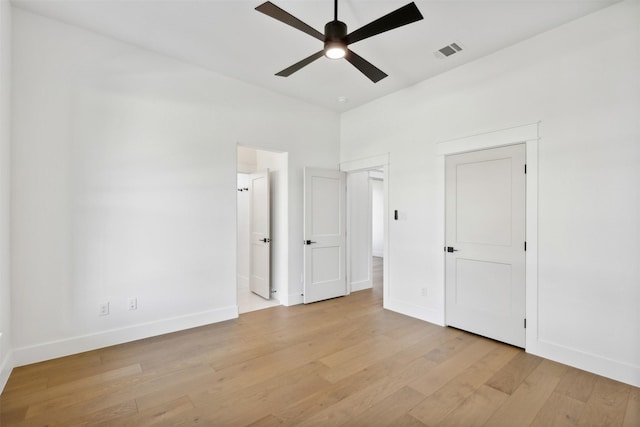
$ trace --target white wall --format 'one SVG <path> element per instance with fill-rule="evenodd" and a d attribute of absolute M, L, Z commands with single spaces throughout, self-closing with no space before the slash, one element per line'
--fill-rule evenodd
<path fill-rule="evenodd" d="M 302 250 L 302 166 L 337 167 L 339 124 L 337 115 L 84 30 L 14 9 L 13 56 L 13 190 L 12 223 L 13 337 L 15 361 L 21 364 L 215 321 L 236 316 L 236 152 L 238 143 L 289 153 L 289 207 L 290 245 L 288 294 L 301 294 Z M 111 301 L 111 315 L 98 317 L 98 303 Z M 126 310 L 127 297 L 138 297 L 138 311 Z"/>
<path fill-rule="evenodd" d="M 347 178 L 348 218 L 348 242 L 349 262 L 349 279 L 351 291 L 356 291 L 372 287 L 371 232 L 371 197 L 369 185 L 369 171 L 360 171 L 348 173 Z"/>
<path fill-rule="evenodd" d="M 384 257 L 384 184 L 382 180 L 370 178 L 371 195 L 372 223 L 371 222 L 372 244 L 372 255 L 378 257 Z"/>
<path fill-rule="evenodd" d="M 387 307 L 437 323 L 444 323 L 444 289 L 442 212 L 436 210 L 439 193 L 436 142 L 540 121 L 538 217 L 538 311 L 526 315 L 536 320 L 538 336 L 528 337 L 531 352 L 640 386 L 640 240 L 638 188 L 640 184 L 640 126 L 640 53 L 638 1 L 626 1 L 454 70 L 344 114 L 341 135 L 341 161 L 346 161 L 391 152 L 389 210 L 400 209 L 400 221 L 390 221 L 390 273 Z M 420 288 L 427 287 L 427 296 L 420 296 Z"/>
<path fill-rule="evenodd" d="M 9 375 L 12 367 L 11 354 L 11 303 L 10 280 L 10 135 L 10 129 L 11 115 L 10 110 L 11 88 L 11 7 L 8 1 L 0 0 L 0 391 L 2 390 Z"/>

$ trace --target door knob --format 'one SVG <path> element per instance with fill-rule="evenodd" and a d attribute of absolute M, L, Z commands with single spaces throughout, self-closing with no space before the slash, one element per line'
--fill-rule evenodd
<path fill-rule="evenodd" d="M 271 242 L 271 239 L 269 238 L 264 238 L 259 241 L 261 241 L 265 243 Z"/>
<path fill-rule="evenodd" d="M 446 246 L 446 251 L 450 253 L 452 253 L 458 251 L 458 250 L 452 247 L 448 246 L 447 248 Z"/>
<path fill-rule="evenodd" d="M 317 242 L 309 240 L 307 240 L 303 243 L 306 245 L 308 245 L 312 244 L 317 243 Z"/>

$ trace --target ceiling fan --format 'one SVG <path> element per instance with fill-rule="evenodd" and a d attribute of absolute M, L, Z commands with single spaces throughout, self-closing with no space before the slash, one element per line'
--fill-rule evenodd
<path fill-rule="evenodd" d="M 317 52 L 276 74 L 278 76 L 287 77 L 302 68 L 323 56 L 333 59 L 344 58 L 375 83 L 386 77 L 388 75 L 347 47 L 349 45 L 378 34 L 424 19 L 414 2 L 408 4 L 375 20 L 351 33 L 347 33 L 347 24 L 338 20 L 338 0 L 334 0 L 334 20 L 329 22 L 325 25 L 324 34 L 318 31 L 282 9 L 268 1 L 254 8 L 258 11 L 308 34 L 324 43 L 324 49 Z"/>

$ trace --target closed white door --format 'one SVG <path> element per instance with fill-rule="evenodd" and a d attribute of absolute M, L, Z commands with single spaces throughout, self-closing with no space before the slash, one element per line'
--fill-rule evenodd
<path fill-rule="evenodd" d="M 446 321 L 448 325 L 521 347 L 525 346 L 525 190 L 526 181 L 525 168 L 526 153 L 524 144 L 446 156 Z"/>
<path fill-rule="evenodd" d="M 260 296 L 266 299 L 270 299 L 270 250 L 271 246 L 270 229 L 270 193 L 269 170 L 250 175 L 250 185 L 249 189 L 250 193 L 250 290 Z"/>
<path fill-rule="evenodd" d="M 345 174 L 336 170 L 305 168 L 304 175 L 304 303 L 308 303 L 346 295 L 346 282 L 345 223 L 346 219 L 345 208 Z"/>

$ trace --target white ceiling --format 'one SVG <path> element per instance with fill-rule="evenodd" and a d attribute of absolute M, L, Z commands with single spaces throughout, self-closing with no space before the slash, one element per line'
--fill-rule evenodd
<path fill-rule="evenodd" d="M 617 2 L 617 0 L 415 0 L 425 19 L 350 45 L 354 51 L 388 74 L 387 78 L 374 84 L 345 60 L 330 60 L 323 57 L 287 78 L 273 76 L 279 71 L 320 50 L 323 43 L 308 35 L 254 10 L 263 0 L 11 0 L 15 6 L 155 51 L 267 89 L 340 112 L 347 110 L 434 76 Z M 411 0 L 340 0 L 339 5 L 339 18 L 352 31 L 406 4 Z M 333 0 L 271 0 L 275 4 L 323 33 L 324 24 L 333 19 Z M 437 59 L 433 52 L 453 42 L 460 44 L 465 50 L 445 59 Z M 338 102 L 344 96 L 348 102 Z"/>

